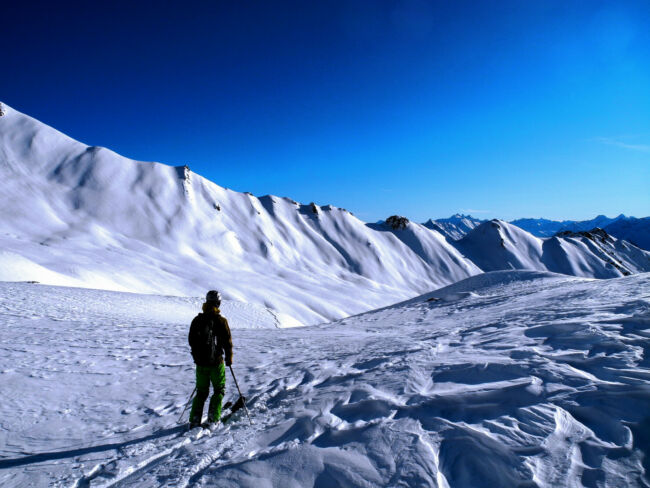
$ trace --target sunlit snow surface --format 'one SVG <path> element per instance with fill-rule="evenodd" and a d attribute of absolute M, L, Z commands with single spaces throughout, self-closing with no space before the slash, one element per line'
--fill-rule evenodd
<path fill-rule="evenodd" d="M 650 465 L 650 273 L 603 281 L 572 278 L 547 273 L 518 271 L 483 274 L 409 302 L 324 325 L 292 329 L 277 329 L 271 312 L 229 301 L 223 309 L 233 325 L 234 365 L 242 389 L 248 394 L 253 427 L 243 415 L 212 433 L 186 433 L 175 423 L 193 387 L 193 367 L 186 342 L 188 323 L 201 305 L 198 300 L 13 283 L 0 283 L 0 383 L 2 387 L 0 446 L 0 486 L 221 486 L 228 487 L 377 486 L 507 487 L 512 486 L 650 486 L 645 472 Z M 236 395 L 230 377 L 227 396 Z"/>
<path fill-rule="evenodd" d="M 270 195 L 258 197 L 224 188 L 190 171 L 189 167 L 131 160 L 102 147 L 87 146 L 30 117 L 2 104 L 0 131 L 0 281 L 37 281 L 43 284 L 180 296 L 200 296 L 210 289 L 220 289 L 225 298 L 272 309 L 278 325 L 286 327 L 317 324 L 376 309 L 486 271 L 528 269 L 554 272 L 589 278 L 612 278 L 650 270 L 650 253 L 606 235 L 574 235 L 541 239 L 503 221 L 482 222 L 459 216 L 424 225 L 406 221 L 403 226 L 365 223 L 344 209 L 329 205 L 302 205 L 290 199 Z M 471 231 L 458 242 L 447 240 L 437 229 L 449 236 Z"/>

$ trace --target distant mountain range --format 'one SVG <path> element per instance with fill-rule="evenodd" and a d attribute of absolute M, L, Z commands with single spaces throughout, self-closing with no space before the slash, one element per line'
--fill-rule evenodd
<path fill-rule="evenodd" d="M 457 240 L 461 238 L 484 221 L 473 218 L 469 215 L 456 214 L 449 218 L 434 220 L 430 219 L 422 225 L 430 229 L 435 230 L 452 239 Z"/>
<path fill-rule="evenodd" d="M 537 237 L 551 237 L 561 232 L 571 232 L 590 231 L 597 228 L 605 230 L 608 234 L 617 238 L 626 240 L 643 249 L 650 250 L 650 217 L 639 218 L 626 216 L 621 214 L 616 217 L 610 218 L 604 215 L 600 215 L 591 220 L 579 221 L 568 220 L 562 221 L 557 221 L 540 218 L 524 218 L 510 221 L 510 223 L 528 232 Z M 467 215 L 457 214 L 449 218 L 430 220 L 423 224 L 427 227 L 438 231 L 452 240 L 459 240 L 471 230 L 486 221 Z"/>
<path fill-rule="evenodd" d="M 329 205 L 301 204 L 290 199 L 268 195 L 259 197 L 226 189 L 181 166 L 131 160 L 102 147 L 87 146 L 26 115 L 3 105 L 0 117 L 0 281 L 35 281 L 51 284 L 159 294 L 201 296 L 208 289 L 220 289 L 226 299 L 262 306 L 283 326 L 318 323 L 398 302 L 486 271 L 505 269 L 532 269 L 592 278 L 612 278 L 650 270 L 650 253 L 603 231 L 583 232 L 572 230 L 554 237 L 540 238 L 512 224 L 498 220 L 482 221 L 461 215 L 420 224 L 396 215 L 378 223 L 365 223 L 346 210 Z M 607 224 L 630 237 L 642 236 L 635 221 L 621 219 Z"/>

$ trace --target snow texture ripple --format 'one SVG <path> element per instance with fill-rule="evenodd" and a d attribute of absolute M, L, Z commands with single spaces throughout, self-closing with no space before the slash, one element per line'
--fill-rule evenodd
<path fill-rule="evenodd" d="M 201 303 L 197 300 L 18 283 L 0 283 L 0 378 L 3 394 L 0 431 L 0 485 L 5 486 L 116 487 L 199 486 L 242 487 L 341 486 L 538 487 L 647 487 L 650 462 L 650 277 L 648 273 L 604 281 L 566 277 L 545 272 L 510 271 L 482 274 L 404 303 L 319 326 L 278 330 L 270 315 L 237 302 L 224 306 L 233 325 L 234 367 L 243 390 L 248 394 L 253 426 L 239 412 L 232 423 L 212 431 L 186 433 L 175 423 L 193 386 L 193 369 L 186 340 L 189 321 Z M 234 385 L 228 380 L 228 397 L 235 397 Z"/>

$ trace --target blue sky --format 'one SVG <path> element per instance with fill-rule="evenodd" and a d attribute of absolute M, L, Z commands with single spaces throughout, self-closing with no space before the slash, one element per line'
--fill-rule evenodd
<path fill-rule="evenodd" d="M 260 195 L 271 194 L 347 208 L 364 220 L 373 221 L 398 213 L 418 222 L 463 211 L 484 218 L 543 217 L 557 219 L 587 219 L 599 214 L 650 215 L 650 2 L 644 1 L 389 1 L 240 1 L 234 2 L 19 2 L 3 7 L 3 52 L 0 100 L 88 144 L 106 146 L 130 158 L 185 165 L 223 186 Z"/>

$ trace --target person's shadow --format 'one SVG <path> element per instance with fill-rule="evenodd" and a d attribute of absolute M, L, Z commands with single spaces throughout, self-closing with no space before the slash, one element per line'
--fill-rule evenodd
<path fill-rule="evenodd" d="M 39 453 L 17 458 L 4 459 L 0 459 L 0 469 L 10 468 L 54 460 L 80 456 L 86 454 L 111 450 L 117 450 L 127 446 L 140 443 L 174 434 L 183 432 L 187 430 L 187 426 L 181 425 L 157 431 L 144 437 L 121 442 L 110 443 L 61 451 Z"/>

